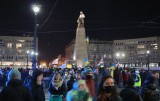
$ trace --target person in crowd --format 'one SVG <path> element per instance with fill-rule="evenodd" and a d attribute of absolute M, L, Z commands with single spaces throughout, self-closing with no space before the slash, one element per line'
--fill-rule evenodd
<path fill-rule="evenodd" d="M 72 88 L 75 81 L 75 78 L 72 76 L 71 76 L 69 81 L 67 83 L 67 91 L 70 91 Z"/>
<path fill-rule="evenodd" d="M 141 81 L 142 86 L 143 85 L 145 80 L 146 80 L 147 74 L 145 70 L 146 69 L 141 69 L 140 73 Z"/>
<path fill-rule="evenodd" d="M 75 76 L 75 81 L 77 81 L 81 79 L 81 73 L 79 72 L 77 72 Z"/>
<path fill-rule="evenodd" d="M 85 79 L 86 84 L 92 97 L 96 96 L 95 95 L 95 84 L 93 72 L 91 68 L 89 67 L 85 67 L 84 71 Z"/>
<path fill-rule="evenodd" d="M 159 91 L 156 87 L 156 86 L 155 82 L 154 84 L 155 80 L 154 76 L 150 76 L 147 82 L 146 83 L 142 88 L 141 95 L 143 100 L 146 101 L 159 101 L 160 98 Z"/>
<path fill-rule="evenodd" d="M 70 79 L 70 75 L 71 76 L 68 71 L 65 71 L 64 74 L 63 78 L 66 88 L 69 88 L 67 87 L 67 83 Z"/>
<path fill-rule="evenodd" d="M 155 78 L 154 82 L 156 86 L 156 88 L 159 88 L 159 72 L 157 70 L 154 74 L 154 80 Z"/>
<path fill-rule="evenodd" d="M 119 81 L 120 71 L 118 67 L 115 67 L 114 74 L 113 76 L 115 81 L 116 85 L 119 85 Z M 123 71 L 122 74 L 123 76 Z"/>
<path fill-rule="evenodd" d="M 137 92 L 134 86 L 134 78 L 133 77 L 129 77 L 129 78 L 126 83 L 127 83 L 127 87 L 126 85 L 125 89 L 123 89 L 120 93 L 120 95 L 123 100 L 124 101 L 142 101 L 142 99 L 139 93 L 140 92 Z"/>
<path fill-rule="evenodd" d="M 29 88 L 23 85 L 23 81 L 21 79 L 21 74 L 17 69 L 13 69 L 9 72 L 8 76 L 8 80 L 5 87 L 3 88 L 0 94 L 0 101 L 32 101 L 32 96 L 30 91 Z"/>
<path fill-rule="evenodd" d="M 36 68 L 33 72 L 33 76 L 32 80 L 30 84 L 30 89 L 32 94 L 33 100 L 34 101 L 45 101 L 45 97 L 42 83 L 43 77 L 43 72 L 37 69 Z"/>
<path fill-rule="evenodd" d="M 66 88 L 63 80 L 60 74 L 60 73 L 57 72 L 57 74 L 56 72 L 52 78 L 51 82 L 48 89 L 50 96 L 52 95 L 53 96 L 58 96 L 56 95 L 60 96 L 65 99 L 66 92 Z"/>
<path fill-rule="evenodd" d="M 134 83 L 135 81 L 134 86 L 138 92 L 139 92 L 141 85 L 141 78 L 138 70 L 135 71 L 135 76 L 134 81 Z"/>
<path fill-rule="evenodd" d="M 115 83 L 112 77 L 113 76 L 108 75 L 104 75 L 101 80 L 98 88 L 98 93 L 96 97 L 96 101 L 122 101 L 122 99 L 119 95 L 116 89 Z"/>
<path fill-rule="evenodd" d="M 28 88 L 30 84 L 31 83 L 33 74 L 33 70 L 29 70 L 29 75 L 25 78 L 24 82 L 24 86 L 25 84 Z"/>
<path fill-rule="evenodd" d="M 74 83 L 73 88 L 73 89 L 68 92 L 66 98 L 67 101 L 92 101 L 92 98 L 90 94 L 87 86 L 84 80 L 78 80 L 78 81 Z"/>
<path fill-rule="evenodd" d="M 95 88 L 95 92 L 97 92 L 99 82 L 100 78 L 100 76 L 99 69 L 97 68 L 95 68 L 94 72 L 94 76 Z"/>

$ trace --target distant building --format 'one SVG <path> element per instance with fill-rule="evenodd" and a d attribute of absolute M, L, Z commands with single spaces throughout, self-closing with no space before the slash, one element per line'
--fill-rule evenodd
<path fill-rule="evenodd" d="M 33 37 L 25 36 L 21 37 L 17 36 L 0 36 L 0 66 L 3 67 L 26 67 L 27 65 L 27 57 L 28 59 L 28 67 L 31 67 L 32 63 L 32 55 L 30 54 L 31 52 L 33 52 Z M 37 41 L 37 45 L 35 46 L 38 46 L 38 38 Z M 26 52 L 29 51 L 30 53 L 29 53 Z M 38 50 L 38 47 L 37 48 Z"/>
<path fill-rule="evenodd" d="M 94 66 L 99 63 L 99 62 L 103 57 L 104 63 L 105 65 L 109 66 L 112 62 L 113 55 L 112 51 L 113 53 L 113 47 L 112 49 L 113 43 L 112 41 L 107 41 L 93 40 L 89 40 L 89 44 L 87 46 L 88 59 L 90 62 L 92 66 Z M 67 45 L 65 53 L 66 62 L 68 63 L 75 64 L 75 61 L 73 60 L 74 46 L 74 40 L 70 43 L 68 44 L 70 45 Z"/>
<path fill-rule="evenodd" d="M 90 41 L 87 47 L 88 56 L 88 60 L 90 61 L 92 65 L 97 65 L 102 58 L 103 58 L 104 63 L 106 66 L 110 66 L 113 63 L 120 63 L 118 64 L 122 67 L 147 67 L 149 62 L 149 67 L 156 67 L 160 66 L 160 37 L 147 37 L 145 38 L 138 38 L 132 39 L 118 40 L 108 41 L 92 40 L 88 40 Z M 74 47 L 74 39 L 66 48 L 65 55 L 67 63 L 74 63 L 73 57 Z M 149 54 L 146 52 L 149 51 Z"/>
<path fill-rule="evenodd" d="M 121 65 L 122 66 L 142 67 L 147 67 L 148 64 L 148 62 L 150 67 L 155 67 L 160 66 L 160 37 L 148 37 L 144 38 L 138 38 L 132 39 L 118 40 L 114 40 L 113 43 L 114 43 L 113 45 L 114 61 L 118 61 Z M 149 51 L 149 56 L 147 52 L 147 51 Z"/>

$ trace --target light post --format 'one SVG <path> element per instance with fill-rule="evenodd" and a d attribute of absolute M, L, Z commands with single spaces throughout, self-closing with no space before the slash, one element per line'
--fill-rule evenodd
<path fill-rule="evenodd" d="M 37 21 L 37 15 L 40 11 L 40 5 L 35 4 L 31 6 L 33 7 L 32 8 L 35 14 L 35 22 L 34 35 L 34 46 L 33 44 L 34 49 L 33 47 L 34 52 L 38 51 L 36 50 L 37 46 L 36 47 L 37 42 L 36 38 L 37 40 L 37 30 L 38 26 Z M 36 57 L 37 59 L 36 55 L 33 55 L 32 60 L 32 68 L 35 69 L 36 68 L 36 64 L 37 60 Z"/>
<path fill-rule="evenodd" d="M 149 56 L 150 52 L 151 51 L 147 50 L 147 58 L 148 70 L 148 74 L 149 72 Z"/>
<path fill-rule="evenodd" d="M 29 51 L 27 51 L 27 63 L 26 68 L 28 68 L 28 57 Z"/>

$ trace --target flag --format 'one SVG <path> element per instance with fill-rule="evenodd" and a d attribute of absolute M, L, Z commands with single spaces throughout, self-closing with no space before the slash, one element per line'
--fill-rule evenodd
<path fill-rule="evenodd" d="M 89 44 L 89 37 L 87 36 L 86 40 L 86 44 Z"/>
<path fill-rule="evenodd" d="M 104 64 L 103 58 L 102 58 L 97 65 L 100 66 L 102 64 Z"/>

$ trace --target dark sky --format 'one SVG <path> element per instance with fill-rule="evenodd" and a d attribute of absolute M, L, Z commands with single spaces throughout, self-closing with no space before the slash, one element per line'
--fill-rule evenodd
<path fill-rule="evenodd" d="M 37 0 L 41 6 L 41 11 L 38 15 L 38 23 L 41 27 L 40 26 L 38 31 L 39 45 L 39 60 L 50 60 L 54 58 L 59 54 L 64 53 L 66 45 L 76 37 L 77 20 L 80 12 L 82 10 L 86 16 L 85 21 L 86 34 L 88 35 L 90 39 L 110 40 L 119 39 L 136 38 L 143 37 L 156 36 L 160 35 L 160 10 L 159 12 L 160 7 L 158 1 L 159 0 Z M 21 35 L 26 34 L 33 35 L 34 27 L 34 14 L 32 11 L 31 6 L 34 2 L 34 0 L 0 0 L 0 35 Z"/>

